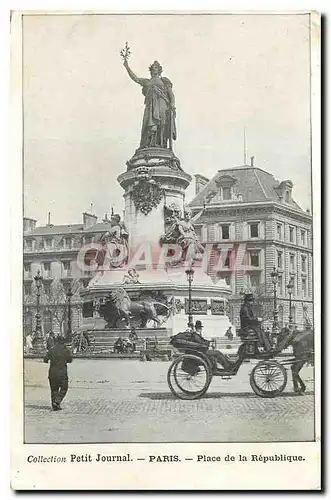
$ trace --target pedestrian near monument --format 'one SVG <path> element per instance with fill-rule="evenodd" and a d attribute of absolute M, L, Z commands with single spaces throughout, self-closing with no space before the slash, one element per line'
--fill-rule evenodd
<path fill-rule="evenodd" d="M 55 335 L 53 331 L 51 330 L 47 333 L 46 338 L 46 347 L 47 351 L 51 349 L 54 345 L 55 341 Z"/>
<path fill-rule="evenodd" d="M 233 335 L 231 327 L 229 327 L 226 332 L 225 335 L 228 339 L 229 340 L 233 340 Z"/>
<path fill-rule="evenodd" d="M 57 411 L 61 410 L 61 403 L 66 395 L 68 390 L 68 382 L 67 363 L 72 363 L 72 355 L 68 348 L 65 345 L 65 341 L 63 337 L 60 336 L 55 339 L 54 346 L 50 348 L 44 358 L 44 362 L 46 363 L 50 362 L 49 372 L 48 376 L 51 393 L 51 404 L 53 411 Z"/>
<path fill-rule="evenodd" d="M 33 338 L 31 333 L 29 333 L 26 335 L 25 342 L 25 350 L 27 354 L 30 354 L 32 352 L 33 348 Z"/>

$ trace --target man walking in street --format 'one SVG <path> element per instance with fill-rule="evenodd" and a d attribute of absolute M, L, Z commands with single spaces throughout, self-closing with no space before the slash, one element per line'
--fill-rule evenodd
<path fill-rule="evenodd" d="M 51 402 L 53 411 L 58 411 L 62 409 L 60 405 L 68 390 L 68 384 L 67 363 L 72 363 L 72 355 L 69 350 L 65 345 L 65 339 L 59 335 L 55 340 L 54 346 L 49 350 L 44 358 L 44 362 L 47 363 L 50 361 L 50 365 L 48 377 L 51 391 Z"/>

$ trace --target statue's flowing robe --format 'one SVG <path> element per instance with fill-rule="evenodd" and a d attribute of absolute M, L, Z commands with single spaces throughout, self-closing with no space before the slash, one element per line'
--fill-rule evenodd
<path fill-rule="evenodd" d="M 174 104 L 174 97 L 172 91 L 172 84 L 168 78 L 153 78 L 149 79 L 140 79 L 139 82 L 142 86 L 142 92 L 145 97 L 145 109 L 143 119 L 141 134 L 141 139 L 140 148 L 153 146 L 166 147 L 172 131 L 172 138 L 176 141 L 176 131 L 175 120 L 171 108 Z"/>

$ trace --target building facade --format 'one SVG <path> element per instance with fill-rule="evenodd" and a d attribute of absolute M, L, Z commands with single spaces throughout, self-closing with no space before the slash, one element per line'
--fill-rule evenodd
<path fill-rule="evenodd" d="M 82 323 L 83 304 L 80 295 L 80 291 L 87 286 L 94 273 L 91 269 L 87 271 L 79 265 L 79 252 L 84 246 L 98 242 L 110 227 L 110 221 L 107 216 L 99 224 L 96 215 L 84 212 L 82 224 L 58 225 L 48 224 L 44 226 L 37 226 L 36 221 L 30 218 L 24 218 L 23 224 L 24 236 L 23 267 L 23 325 L 25 334 L 35 330 L 36 301 L 36 287 L 34 278 L 39 270 L 42 276 L 41 299 L 41 308 L 42 328 L 44 334 L 51 330 L 57 333 L 65 333 L 67 326 L 67 292 L 70 286 L 74 295 L 71 300 L 72 308 L 72 328 L 74 332 Z M 96 257 L 94 251 L 90 258 Z"/>
<path fill-rule="evenodd" d="M 291 304 L 293 322 L 301 329 L 307 318 L 313 323 L 313 273 L 312 250 L 312 217 L 310 213 L 301 209 L 292 197 L 293 183 L 289 180 L 279 182 L 269 173 L 256 167 L 252 165 L 219 170 L 213 179 L 209 180 L 199 175 L 196 176 L 196 195 L 190 204 L 191 208 L 197 211 L 205 206 L 204 212 L 196 224 L 196 230 L 199 234 L 202 242 L 211 247 L 208 269 L 214 280 L 223 279 L 230 285 L 232 292 L 230 319 L 235 326 L 239 328 L 239 311 L 242 300 L 242 294 L 249 291 L 255 294 L 257 304 L 265 322 L 271 327 L 273 319 L 273 286 L 271 275 L 275 267 L 279 274 L 277 289 L 280 327 L 288 324 Z M 288 286 L 290 280 L 293 285 L 291 297 Z"/>

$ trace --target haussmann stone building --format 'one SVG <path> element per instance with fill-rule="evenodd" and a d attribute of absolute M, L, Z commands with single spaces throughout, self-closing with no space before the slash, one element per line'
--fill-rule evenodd
<path fill-rule="evenodd" d="M 313 322 L 312 247 L 312 217 L 309 211 L 302 209 L 295 201 L 292 196 L 293 183 L 289 180 L 278 181 L 269 173 L 255 166 L 252 159 L 252 164 L 219 170 L 211 180 L 201 175 L 196 175 L 196 195 L 189 205 L 195 210 L 201 209 L 205 204 L 205 211 L 196 224 L 196 229 L 204 243 L 220 250 L 212 251 L 209 261 L 208 271 L 216 280 L 222 278 L 231 286 L 232 292 L 230 319 L 235 326 L 239 327 L 239 311 L 243 293 L 248 291 L 253 293 L 265 319 L 270 318 L 268 326 L 272 327 L 273 307 L 273 286 L 270 274 L 275 266 L 279 274 L 277 290 L 280 326 L 288 324 L 290 299 L 287 285 L 292 279 L 293 291 L 291 297 L 293 322 L 300 328 L 304 325 L 307 318 Z"/>

